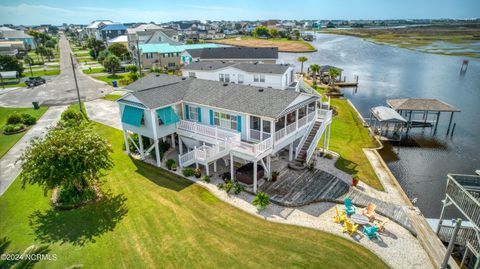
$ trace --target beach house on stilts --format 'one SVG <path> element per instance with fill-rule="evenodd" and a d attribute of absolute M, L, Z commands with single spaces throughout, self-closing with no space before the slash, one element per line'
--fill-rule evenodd
<path fill-rule="evenodd" d="M 133 142 L 143 160 L 154 152 L 157 167 L 162 165 L 160 158 L 159 140 L 166 141 L 178 151 L 178 163 L 181 167 L 194 166 L 203 168 L 207 175 L 217 171 L 217 162 L 221 161 L 229 166 L 231 178 L 235 181 L 237 165 L 251 167 L 251 184 L 254 192 L 257 192 L 257 183 L 260 177 L 270 178 L 272 173 L 271 164 L 272 157 L 282 151 L 288 151 L 289 161 L 300 160 L 306 163 L 310 161 L 321 138 L 324 137 L 323 147 L 328 147 L 329 133 L 332 111 L 322 109 L 320 95 L 308 93 L 312 89 L 300 90 L 285 90 L 215 81 L 156 74 L 152 74 L 126 86 L 129 92 L 117 101 L 119 105 L 127 152 L 129 151 L 129 140 Z M 151 147 L 144 148 L 142 136 L 150 139 Z M 130 137 L 134 133 L 141 137 L 136 142 Z"/>

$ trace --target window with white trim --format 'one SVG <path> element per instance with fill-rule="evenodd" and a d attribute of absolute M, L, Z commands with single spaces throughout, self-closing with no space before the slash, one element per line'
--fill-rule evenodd
<path fill-rule="evenodd" d="M 188 72 L 188 77 L 193 78 L 197 77 L 196 76 L 196 73 L 194 72 Z"/>
<path fill-rule="evenodd" d="M 224 82 L 228 82 L 226 83 L 230 82 L 230 75 L 228 74 L 219 74 L 219 81 Z"/>
<path fill-rule="evenodd" d="M 244 82 L 244 75 L 242 74 L 238 74 L 237 76 L 238 82 L 237 80 L 238 84 L 243 84 Z"/>
<path fill-rule="evenodd" d="M 198 112 L 198 107 L 196 106 L 189 106 L 189 118 L 190 120 L 198 122 L 199 117 Z"/>
<path fill-rule="evenodd" d="M 259 75 L 254 75 L 254 82 L 259 82 Z"/>
<path fill-rule="evenodd" d="M 214 112 L 214 125 L 227 129 L 237 130 L 237 116 L 235 115 L 227 114 L 229 113 Z"/>
<path fill-rule="evenodd" d="M 265 75 L 260 75 L 260 82 L 264 83 L 265 81 Z"/>

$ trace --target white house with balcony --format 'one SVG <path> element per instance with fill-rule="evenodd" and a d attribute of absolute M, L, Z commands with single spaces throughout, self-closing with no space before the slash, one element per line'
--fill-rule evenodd
<path fill-rule="evenodd" d="M 221 61 L 201 61 L 191 63 L 183 67 L 183 76 L 187 77 L 231 83 L 278 89 L 286 89 L 290 87 L 295 87 L 294 74 L 294 67 L 287 64 L 271 64 L 249 63 L 219 62 Z"/>
<path fill-rule="evenodd" d="M 210 174 L 211 168 L 217 173 L 217 161 L 222 160 L 229 165 L 232 181 L 236 177 L 235 164 L 254 164 L 251 183 L 253 190 L 257 192 L 258 168 L 262 169 L 267 180 L 271 177 L 271 158 L 283 150 L 289 151 L 289 161 L 309 162 L 322 136 L 325 138 L 323 146 L 328 148 L 329 132 L 332 115 L 331 111 L 322 109 L 320 96 L 299 91 L 282 91 L 268 88 L 191 78 L 152 74 L 131 84 L 126 88 L 130 91 L 117 101 L 120 107 L 121 118 L 127 152 L 129 139 L 134 143 L 140 153 L 140 158 L 145 158 L 150 151 L 155 151 L 156 165 L 160 167 L 159 139 L 167 140 L 178 149 L 178 158 L 180 167 L 195 166 L 204 168 L 206 175 Z M 153 145 L 149 148 L 144 148 L 141 137 L 148 137 Z M 129 135 L 133 133 L 139 134 L 138 145 Z"/>

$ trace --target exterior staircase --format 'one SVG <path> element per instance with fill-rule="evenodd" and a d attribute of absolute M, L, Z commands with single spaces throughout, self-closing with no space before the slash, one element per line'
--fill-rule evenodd
<path fill-rule="evenodd" d="M 289 167 L 292 169 L 297 170 L 301 170 L 306 168 L 306 163 L 307 151 L 311 145 L 314 140 L 316 135 L 320 128 L 323 122 L 319 121 L 315 121 L 315 122 L 308 135 L 299 152 L 296 157 L 293 161 L 289 163 Z M 317 142 L 319 141 L 315 141 L 315 143 Z"/>

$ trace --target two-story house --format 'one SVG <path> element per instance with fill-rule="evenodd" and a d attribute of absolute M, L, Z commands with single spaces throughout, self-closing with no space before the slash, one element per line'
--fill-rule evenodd
<path fill-rule="evenodd" d="M 157 166 L 161 166 L 159 147 L 159 139 L 170 141 L 171 146 L 178 149 L 178 162 L 181 167 L 192 166 L 203 166 L 207 174 L 217 169 L 217 161 L 222 160 L 229 164 L 231 177 L 235 181 L 235 164 L 253 164 L 251 182 L 243 182 L 252 185 L 254 191 L 257 192 L 258 172 L 259 166 L 267 179 L 271 176 L 271 159 L 281 151 L 288 151 L 290 161 L 298 161 L 309 162 L 321 138 L 327 144 L 329 139 L 329 127 L 332 115 L 331 110 L 321 110 L 321 96 L 293 91 L 283 91 L 274 89 L 213 81 L 156 74 L 152 74 L 127 86 L 128 93 L 117 101 L 120 107 L 122 125 L 127 152 L 129 153 L 128 140 L 132 141 L 143 159 L 154 151 Z M 149 137 L 153 145 L 146 149 L 142 142 L 142 137 Z M 138 144 L 129 136 L 133 133 L 139 134 Z"/>
<path fill-rule="evenodd" d="M 276 64 L 244 63 L 225 62 L 213 61 L 201 61 L 199 62 L 194 62 L 182 68 L 183 76 L 188 77 L 193 77 L 201 79 L 221 81 L 224 82 L 279 89 L 286 89 L 290 87 L 296 88 L 294 81 L 294 68 L 287 64 Z"/>
<path fill-rule="evenodd" d="M 255 63 L 253 62 L 275 64 L 278 59 L 278 47 L 272 47 L 263 48 L 257 47 L 218 47 L 216 48 L 189 49 L 181 54 L 181 60 L 182 64 L 187 65 L 193 62 L 202 61 L 210 61 L 233 62 L 238 62 L 236 63 L 244 62 Z"/>
<path fill-rule="evenodd" d="M 106 25 L 113 24 L 113 22 L 109 20 L 94 20 L 96 21 L 92 21 L 88 26 L 84 28 L 84 32 L 86 36 L 91 37 L 93 37 L 99 40 L 101 40 L 101 36 L 99 30 L 101 28 L 105 26 Z"/>
<path fill-rule="evenodd" d="M 102 40 L 106 42 L 107 41 L 115 38 L 119 36 L 126 35 L 127 31 L 127 27 L 122 24 L 116 23 L 114 24 L 110 24 L 102 26 L 104 27 L 99 28 L 100 38 Z"/>

